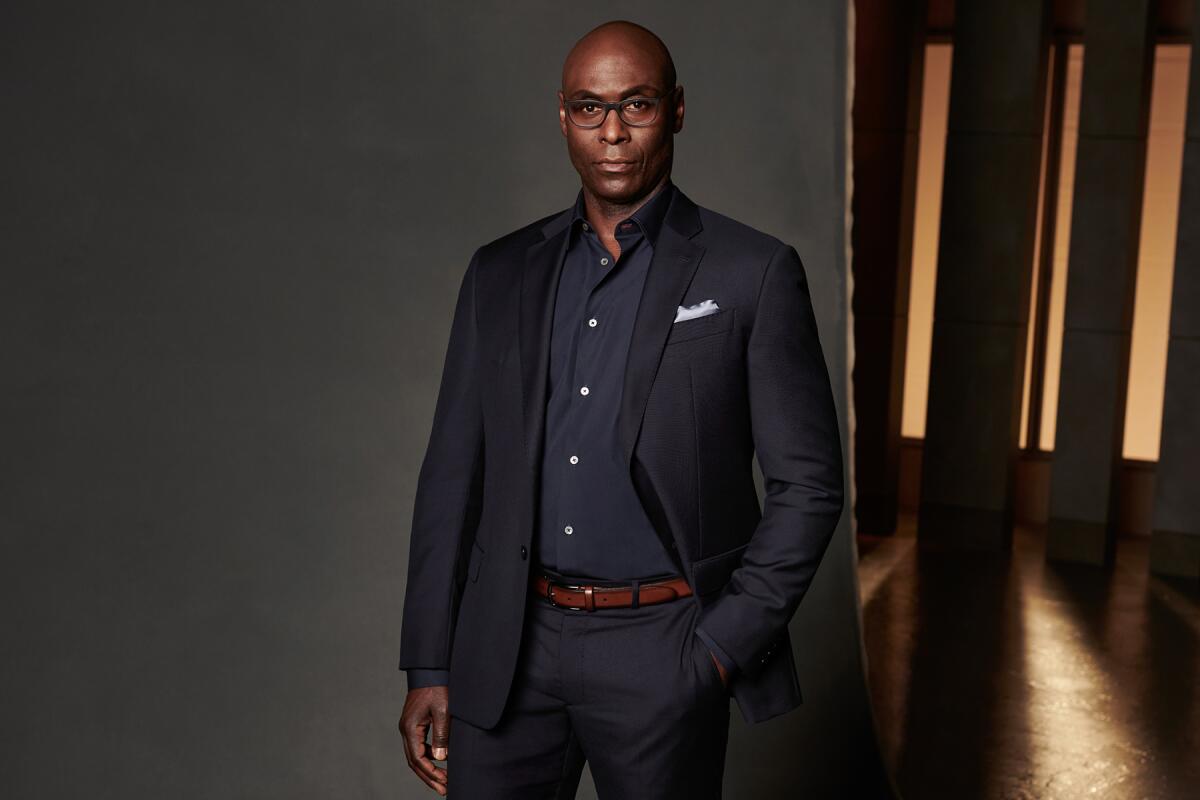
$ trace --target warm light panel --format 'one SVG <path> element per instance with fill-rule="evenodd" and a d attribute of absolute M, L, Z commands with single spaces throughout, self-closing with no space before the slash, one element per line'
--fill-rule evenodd
<path fill-rule="evenodd" d="M 1032 388 L 1033 356 L 1037 331 L 1036 321 L 1038 312 L 1038 288 L 1041 277 L 1041 257 L 1046 186 L 1046 174 L 1049 161 L 1050 131 L 1052 108 L 1054 99 L 1051 85 L 1054 71 L 1053 66 L 1047 70 L 1043 122 L 1043 132 L 1040 157 L 1035 229 L 1029 296 L 1030 306 L 1026 331 L 1027 336 L 1022 396 L 1019 447 L 1027 448 L 1029 435 L 1028 431 Z M 1057 55 L 1056 48 L 1051 44 L 1048 63 L 1054 66 Z"/>
<path fill-rule="evenodd" d="M 1185 127 L 1190 49 L 1189 45 L 1158 45 L 1156 49 L 1148 135 L 1134 314 L 1133 320 L 1123 448 L 1124 458 L 1157 461 L 1159 453 L 1169 330 L 1170 304 L 1173 277 Z"/>
<path fill-rule="evenodd" d="M 951 68 L 952 45 L 943 43 L 926 44 L 921 108 L 907 337 L 901 433 L 906 437 L 923 438 L 925 433 L 938 245 Z"/>
<path fill-rule="evenodd" d="M 1054 449 L 1066 294 L 1066 288 L 1078 131 L 1080 99 L 1084 54 L 1082 45 L 1071 44 L 1068 50 L 1063 96 L 1062 127 L 1058 182 L 1058 191 L 1050 294 L 1048 303 L 1042 402 L 1042 418 L 1038 444 L 1040 449 L 1049 451 Z"/>

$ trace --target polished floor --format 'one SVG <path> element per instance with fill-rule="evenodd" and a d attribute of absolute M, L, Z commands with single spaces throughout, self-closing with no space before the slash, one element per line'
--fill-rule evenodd
<path fill-rule="evenodd" d="M 1010 554 L 934 551 L 917 546 L 914 520 L 907 516 L 894 537 L 859 537 L 860 577 L 869 679 L 882 748 L 900 794 L 906 800 L 929 798 L 1200 798 L 1200 589 L 1193 583 L 1148 575 L 1146 539 L 1121 539 L 1113 570 L 1046 562 L 1039 530 L 1017 530 Z"/>

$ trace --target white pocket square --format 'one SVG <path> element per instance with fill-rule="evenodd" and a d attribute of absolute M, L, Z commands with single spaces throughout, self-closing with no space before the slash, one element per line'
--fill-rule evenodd
<path fill-rule="evenodd" d="M 677 322 L 707 315 L 714 313 L 720 310 L 714 299 L 708 299 L 691 306 L 679 306 L 674 321 Z"/>

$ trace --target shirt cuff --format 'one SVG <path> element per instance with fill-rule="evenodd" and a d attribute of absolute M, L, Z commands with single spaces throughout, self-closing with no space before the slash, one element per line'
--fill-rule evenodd
<path fill-rule="evenodd" d="M 448 686 L 449 680 L 449 670 L 441 669 L 430 669 L 410 668 L 406 670 L 408 690 L 433 686 Z"/>
<path fill-rule="evenodd" d="M 735 663 L 725 652 L 706 632 L 699 628 L 695 628 L 694 632 L 703 642 L 721 664 L 730 679 L 735 673 L 737 668 Z"/>

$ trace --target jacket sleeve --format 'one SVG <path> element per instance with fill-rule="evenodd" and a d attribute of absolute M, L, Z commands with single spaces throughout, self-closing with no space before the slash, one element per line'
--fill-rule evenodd
<path fill-rule="evenodd" d="M 764 480 L 765 497 L 762 516 L 744 552 L 741 562 L 718 597 L 704 609 L 697 624 L 746 673 L 753 675 L 761 667 L 809 587 L 843 510 L 843 464 L 839 429 L 830 382 L 819 339 L 804 268 L 795 248 L 781 243 L 765 269 L 747 349 L 747 377 L 753 441 Z"/>
<path fill-rule="evenodd" d="M 472 545 L 482 506 L 484 452 L 484 428 L 478 377 L 478 346 L 475 309 L 475 277 L 480 251 L 476 251 L 462 279 L 455 307 L 430 436 L 418 478 L 413 512 L 401 636 L 399 669 L 420 670 L 409 674 L 410 682 L 428 685 L 427 681 L 449 669 L 451 644 L 463 583 L 459 561 Z"/>

